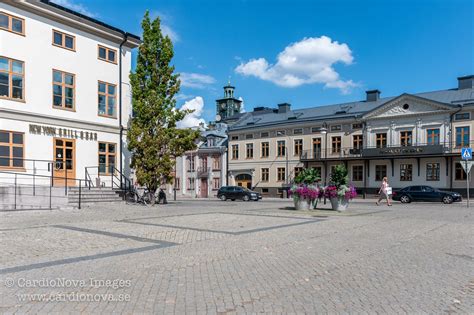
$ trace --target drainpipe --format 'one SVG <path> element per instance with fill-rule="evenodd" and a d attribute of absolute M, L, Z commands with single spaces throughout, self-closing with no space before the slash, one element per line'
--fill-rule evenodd
<path fill-rule="evenodd" d="M 119 158 L 120 180 L 120 186 L 122 189 L 123 185 L 123 151 L 122 146 L 123 148 L 123 128 L 124 130 L 122 123 L 122 48 L 123 46 L 126 42 L 128 38 L 128 33 L 124 33 L 122 42 L 120 43 L 119 50 L 119 138 L 120 136 L 119 142 L 120 154 Z"/>

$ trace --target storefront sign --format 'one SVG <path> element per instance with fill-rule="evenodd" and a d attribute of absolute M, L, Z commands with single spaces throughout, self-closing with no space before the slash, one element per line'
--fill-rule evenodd
<path fill-rule="evenodd" d="M 82 131 L 73 129 L 61 128 L 49 126 L 30 124 L 29 126 L 29 130 L 31 134 L 42 135 L 64 138 L 79 139 L 84 140 L 97 141 L 97 133 L 88 131 Z"/>
<path fill-rule="evenodd" d="M 374 157 L 406 155 L 420 155 L 443 154 L 443 145 L 428 145 L 426 146 L 413 146 L 399 147 L 377 148 L 367 148 L 362 150 L 362 157 Z"/>

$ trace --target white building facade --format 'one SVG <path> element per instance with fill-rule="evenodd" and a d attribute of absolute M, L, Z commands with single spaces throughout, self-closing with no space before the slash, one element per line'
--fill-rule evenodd
<path fill-rule="evenodd" d="M 0 2 L 0 170 L 3 183 L 9 184 L 10 173 L 17 173 L 17 181 L 31 182 L 31 174 L 35 174 L 36 184 L 50 184 L 48 176 L 54 175 L 54 185 L 78 185 L 77 179 L 85 179 L 87 170 L 89 179 L 100 185 L 110 184 L 113 174 L 120 172 L 129 175 L 129 155 L 126 149 L 126 127 L 131 114 L 131 91 L 129 83 L 129 75 L 131 68 L 131 51 L 139 45 L 140 39 L 136 36 L 47 1 Z"/>

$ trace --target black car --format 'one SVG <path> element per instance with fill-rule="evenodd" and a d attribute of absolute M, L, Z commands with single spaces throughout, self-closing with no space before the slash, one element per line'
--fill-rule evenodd
<path fill-rule="evenodd" d="M 238 186 L 223 186 L 218 190 L 217 197 L 223 201 L 225 201 L 228 199 L 235 201 L 236 199 L 240 199 L 244 201 L 247 201 L 252 200 L 257 201 L 262 198 L 261 194 L 250 190 L 246 188 Z"/>
<path fill-rule="evenodd" d="M 423 186 L 409 186 L 397 191 L 393 192 L 392 199 L 404 203 L 409 203 L 413 201 L 442 202 L 446 204 L 450 204 L 453 202 L 459 202 L 463 200 L 461 196 L 458 192 L 442 191 L 437 189 L 429 186 Z"/>

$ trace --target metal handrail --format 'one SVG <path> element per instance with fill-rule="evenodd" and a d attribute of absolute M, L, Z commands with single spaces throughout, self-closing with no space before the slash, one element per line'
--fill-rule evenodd
<path fill-rule="evenodd" d="M 54 176 L 52 168 L 51 169 L 51 174 L 47 175 L 22 173 L 0 170 L 0 174 L 6 174 L 14 176 L 14 209 L 17 210 L 17 191 L 18 186 L 25 186 L 18 183 L 18 177 L 23 176 L 37 178 L 45 178 L 49 179 L 49 209 L 52 209 L 52 187 L 54 187 L 54 181 L 58 179 L 65 181 L 65 196 L 68 196 L 67 189 L 68 188 L 67 183 L 69 180 L 79 182 L 79 191 L 78 208 L 81 209 L 82 195 L 82 185 L 83 179 L 67 177 L 67 172 L 65 176 Z M 36 181 L 33 180 L 33 195 L 36 195 Z"/>

